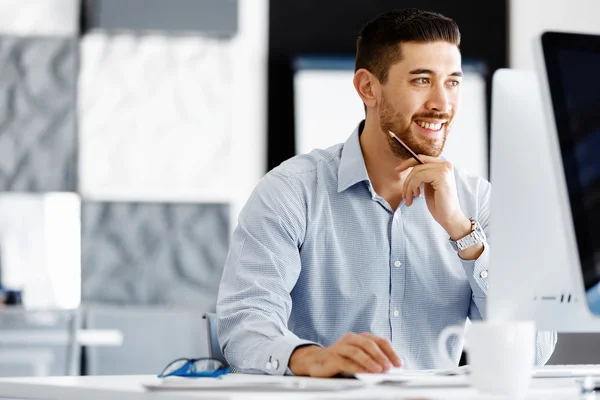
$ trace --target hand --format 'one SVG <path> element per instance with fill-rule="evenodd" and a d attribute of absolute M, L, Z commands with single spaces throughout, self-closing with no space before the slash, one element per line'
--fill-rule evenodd
<path fill-rule="evenodd" d="M 423 183 L 426 203 L 432 216 L 448 233 L 453 240 L 461 239 L 471 231 L 471 224 L 460 208 L 452 164 L 446 161 L 437 158 L 419 154 L 419 158 L 426 164 L 419 164 L 412 158 L 405 161 L 395 168 L 396 172 L 400 173 L 412 167 L 412 171 L 408 175 L 404 183 L 402 195 L 407 207 L 412 205 L 414 197 L 420 195 L 421 191 L 420 187 Z"/>
<path fill-rule="evenodd" d="M 290 357 L 289 368 L 296 375 L 307 375 L 313 377 L 331 377 L 343 373 L 380 373 L 388 370 L 393 366 L 399 367 L 401 363 L 400 359 L 396 354 L 390 342 L 386 339 L 378 337 L 369 333 L 363 333 L 359 335 L 352 333 L 348 333 L 341 339 L 329 347 L 323 348 L 316 346 L 306 346 L 296 349 Z"/>

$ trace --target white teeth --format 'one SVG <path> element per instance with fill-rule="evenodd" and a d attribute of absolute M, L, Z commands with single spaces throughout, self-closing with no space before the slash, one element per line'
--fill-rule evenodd
<path fill-rule="evenodd" d="M 420 121 L 417 121 L 417 124 L 426 129 L 435 131 L 440 130 L 442 125 L 441 123 L 437 124 L 424 122 Z"/>

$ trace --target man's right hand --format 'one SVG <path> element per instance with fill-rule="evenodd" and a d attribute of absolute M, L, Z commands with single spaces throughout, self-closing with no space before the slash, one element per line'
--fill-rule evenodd
<path fill-rule="evenodd" d="M 291 355 L 288 366 L 295 375 L 317 377 L 331 377 L 341 373 L 353 374 L 358 373 L 379 373 L 389 370 L 392 366 L 401 367 L 401 361 L 388 340 L 368 333 L 363 333 L 359 335 L 352 333 L 348 333 L 340 340 L 329 347 L 323 348 L 312 345 L 297 348 Z"/>

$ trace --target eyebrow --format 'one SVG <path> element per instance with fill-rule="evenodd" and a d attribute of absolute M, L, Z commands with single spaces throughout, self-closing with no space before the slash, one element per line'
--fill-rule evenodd
<path fill-rule="evenodd" d="M 415 69 L 410 71 L 409 74 L 414 75 L 427 74 L 431 75 L 435 75 L 435 72 L 431 70 L 427 69 L 419 68 L 421 69 Z M 463 73 L 461 71 L 458 71 L 451 73 L 450 76 L 463 77 Z"/>

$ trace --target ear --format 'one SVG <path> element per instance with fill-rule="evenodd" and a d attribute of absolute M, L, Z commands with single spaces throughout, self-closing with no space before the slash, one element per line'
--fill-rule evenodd
<path fill-rule="evenodd" d="M 353 80 L 354 87 L 367 108 L 373 108 L 378 105 L 381 94 L 381 87 L 380 83 L 376 77 L 366 69 L 360 69 L 355 72 Z"/>

